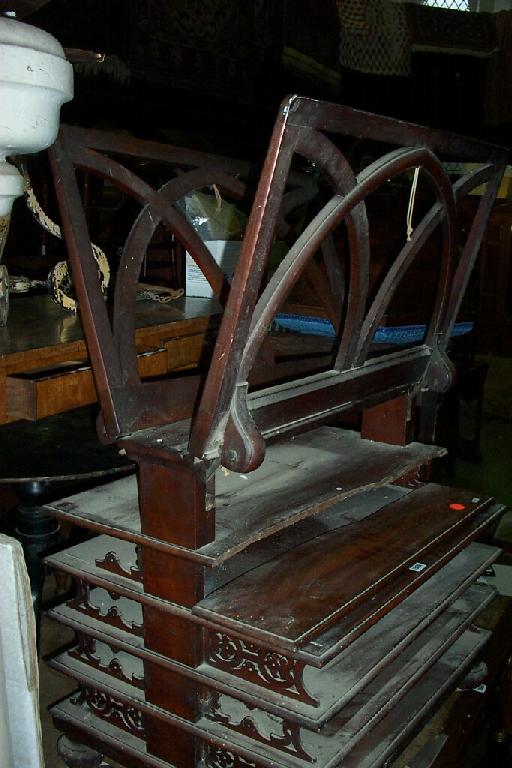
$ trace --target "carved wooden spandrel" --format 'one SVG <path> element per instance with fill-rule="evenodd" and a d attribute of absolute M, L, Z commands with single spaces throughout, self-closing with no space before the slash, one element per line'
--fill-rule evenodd
<path fill-rule="evenodd" d="M 96 669 L 105 672 L 113 677 L 133 685 L 144 691 L 144 664 L 138 657 L 116 649 L 105 643 L 80 632 L 77 635 L 77 645 L 69 651 L 69 655 L 79 661 L 90 665 Z"/>
<path fill-rule="evenodd" d="M 115 695 L 83 685 L 78 693 L 75 697 L 73 703 L 89 708 L 95 715 L 112 723 L 117 727 L 143 738 L 145 734 L 144 717 L 142 713 L 136 708 L 127 703 L 115 698 Z"/>
<path fill-rule="evenodd" d="M 100 621 L 127 632 L 142 637 L 143 635 L 143 612 L 140 604 L 122 597 L 115 593 L 106 591 L 102 588 L 92 588 L 84 581 L 79 581 L 77 585 L 77 595 L 67 602 L 68 607 Z"/>

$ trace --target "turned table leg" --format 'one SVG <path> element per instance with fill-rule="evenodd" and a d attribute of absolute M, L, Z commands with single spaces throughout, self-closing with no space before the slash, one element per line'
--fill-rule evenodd
<path fill-rule="evenodd" d="M 45 569 L 42 557 L 58 541 L 59 533 L 59 525 L 57 521 L 43 512 L 40 508 L 39 504 L 43 503 L 46 489 L 43 483 L 34 481 L 18 484 L 18 492 L 21 502 L 16 512 L 15 535 L 22 545 L 30 581 L 34 611 L 36 619 L 37 644 L 39 648 L 39 636 L 41 608 Z"/>

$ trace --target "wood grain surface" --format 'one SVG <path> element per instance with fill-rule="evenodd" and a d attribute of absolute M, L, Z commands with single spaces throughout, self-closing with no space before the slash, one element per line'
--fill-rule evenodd
<path fill-rule="evenodd" d="M 243 628 L 260 637 L 269 636 L 296 644 L 303 644 L 325 630 L 345 613 L 363 600 L 369 600 L 374 593 L 395 575 L 417 563 L 421 565 L 424 554 L 489 505 L 492 500 L 476 498 L 473 493 L 430 484 L 419 488 L 404 498 L 389 505 L 371 517 L 342 530 L 327 533 L 254 570 L 222 588 L 196 606 L 193 611 L 221 625 Z"/>

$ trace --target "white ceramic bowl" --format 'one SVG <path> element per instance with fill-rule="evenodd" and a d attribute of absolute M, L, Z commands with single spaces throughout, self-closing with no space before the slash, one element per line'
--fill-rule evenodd
<path fill-rule="evenodd" d="M 0 156 L 31 153 L 45 149 L 54 142 L 58 131 L 61 105 L 73 98 L 73 74 L 71 64 L 66 60 L 63 49 L 56 39 L 42 30 L 9 18 L 0 18 L 0 107 L 2 118 L 0 122 Z"/>
<path fill-rule="evenodd" d="M 23 184 L 17 170 L 5 162 L 6 156 L 32 153 L 47 149 L 55 140 L 59 126 L 61 105 L 73 98 L 73 73 L 71 64 L 66 60 L 62 46 L 47 32 L 15 20 L 3 17 L 0 22 L 0 216 L 8 215 L 14 198 L 23 193 Z"/>

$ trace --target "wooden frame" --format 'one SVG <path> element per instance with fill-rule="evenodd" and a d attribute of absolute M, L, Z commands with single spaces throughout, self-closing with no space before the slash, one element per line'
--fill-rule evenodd
<path fill-rule="evenodd" d="M 54 660 L 54 666 L 81 683 L 80 693 L 52 710 L 62 730 L 134 766 L 289 768 L 382 765 L 469 664 L 488 637 L 470 624 L 493 597 L 493 589 L 472 582 L 499 553 L 495 548 L 473 542 L 500 517 L 504 508 L 486 496 L 421 482 L 433 459 L 444 450 L 414 442 L 366 439 L 368 418 L 361 433 L 326 424 L 339 414 L 371 409 L 371 419 L 380 419 L 392 399 L 397 433 L 416 395 L 434 396 L 448 387 L 452 376 L 445 349 L 508 154 L 500 148 L 310 99 L 291 97 L 281 105 L 206 379 L 199 374 L 145 385 L 135 374 L 131 339 L 134 289 L 145 245 L 156 221 L 165 221 L 193 249 L 193 238 L 172 207 L 172 192 L 213 178 L 235 187 L 223 174 L 234 167 L 205 156 L 64 128 L 52 154 L 57 191 L 108 439 L 115 440 L 137 464 L 137 475 L 61 501 L 48 508 L 55 515 L 101 534 L 50 558 L 49 563 L 78 579 L 78 596 L 53 612 L 54 617 L 78 631 L 77 645 Z M 74 175 L 74 165 L 111 176 L 139 200 L 143 209 L 128 239 L 121 267 L 111 328 L 99 287 Z M 267 328 L 288 291 L 320 250 L 326 268 L 313 277 L 338 333 L 336 349 L 319 372 L 313 364 L 277 363 L 265 350 Z M 369 302 L 369 242 L 365 197 L 393 175 L 419 167 L 428 178 L 436 197 Z M 442 234 L 439 282 L 424 342 L 389 354 L 370 355 L 373 334 L 405 272 L 435 229 Z M 316 164 L 332 188 L 332 196 L 305 227 L 265 287 L 262 280 L 272 242 L 301 191 L 291 170 L 295 153 Z M 161 192 L 153 191 L 101 152 L 149 152 L 194 166 Z M 356 177 L 331 133 L 385 141 L 393 147 Z M 487 187 L 460 257 L 456 250 L 457 204 L 467 192 L 485 181 Z M 334 248 L 333 228 L 345 220 L 350 248 L 348 286 Z M 480 163 L 453 186 L 438 155 Z M 201 245 L 197 244 L 197 261 L 220 296 L 225 290 Z"/>
<path fill-rule="evenodd" d="M 138 429 L 186 419 L 198 409 L 191 428 L 190 453 L 196 457 L 220 458 L 224 465 L 242 472 L 257 467 L 263 459 L 266 439 L 276 433 L 311 426 L 344 411 L 361 409 L 404 394 L 410 397 L 422 391 L 445 392 L 453 376 L 445 351 L 506 163 L 507 151 L 473 140 L 310 99 L 293 96 L 282 103 L 259 184 L 205 387 L 200 378 L 141 384 L 136 370 L 132 308 L 143 253 L 158 222 L 166 222 L 190 251 L 219 297 L 229 293 L 224 277 L 196 233 L 172 205 L 190 189 L 213 183 L 240 199 L 245 186 L 235 176 L 248 172 L 245 164 L 201 153 L 110 136 L 93 131 L 64 128 L 51 154 L 58 198 L 85 330 L 96 379 L 107 438 L 111 440 Z M 297 381 L 249 393 L 247 384 L 275 312 L 315 252 L 323 247 L 331 275 L 338 274 L 331 236 L 335 226 L 346 220 L 350 249 L 350 281 L 345 308 L 341 306 L 340 286 L 320 287 L 323 299 L 345 317 L 333 368 Z M 97 281 L 86 224 L 72 168 L 79 167 L 113 180 L 144 205 L 124 247 L 116 288 L 112 331 Z M 429 179 L 437 199 L 401 250 L 368 309 L 370 249 L 364 198 L 391 177 L 419 167 Z M 439 225 L 442 232 L 441 266 L 435 304 L 423 344 L 395 354 L 367 359 L 373 335 L 400 281 L 424 243 Z M 309 194 L 290 171 L 293 155 L 299 154 L 320 168 L 332 187 L 332 197 L 305 228 L 263 291 L 261 281 L 270 248 L 291 201 Z M 188 168 L 157 192 L 103 153 L 142 155 Z M 346 158 L 326 133 L 361 137 L 401 147 L 385 153 L 356 177 Z M 457 205 L 464 196 L 484 182 L 487 186 L 459 258 L 456 251 Z M 452 185 L 439 156 L 480 164 Z"/>

